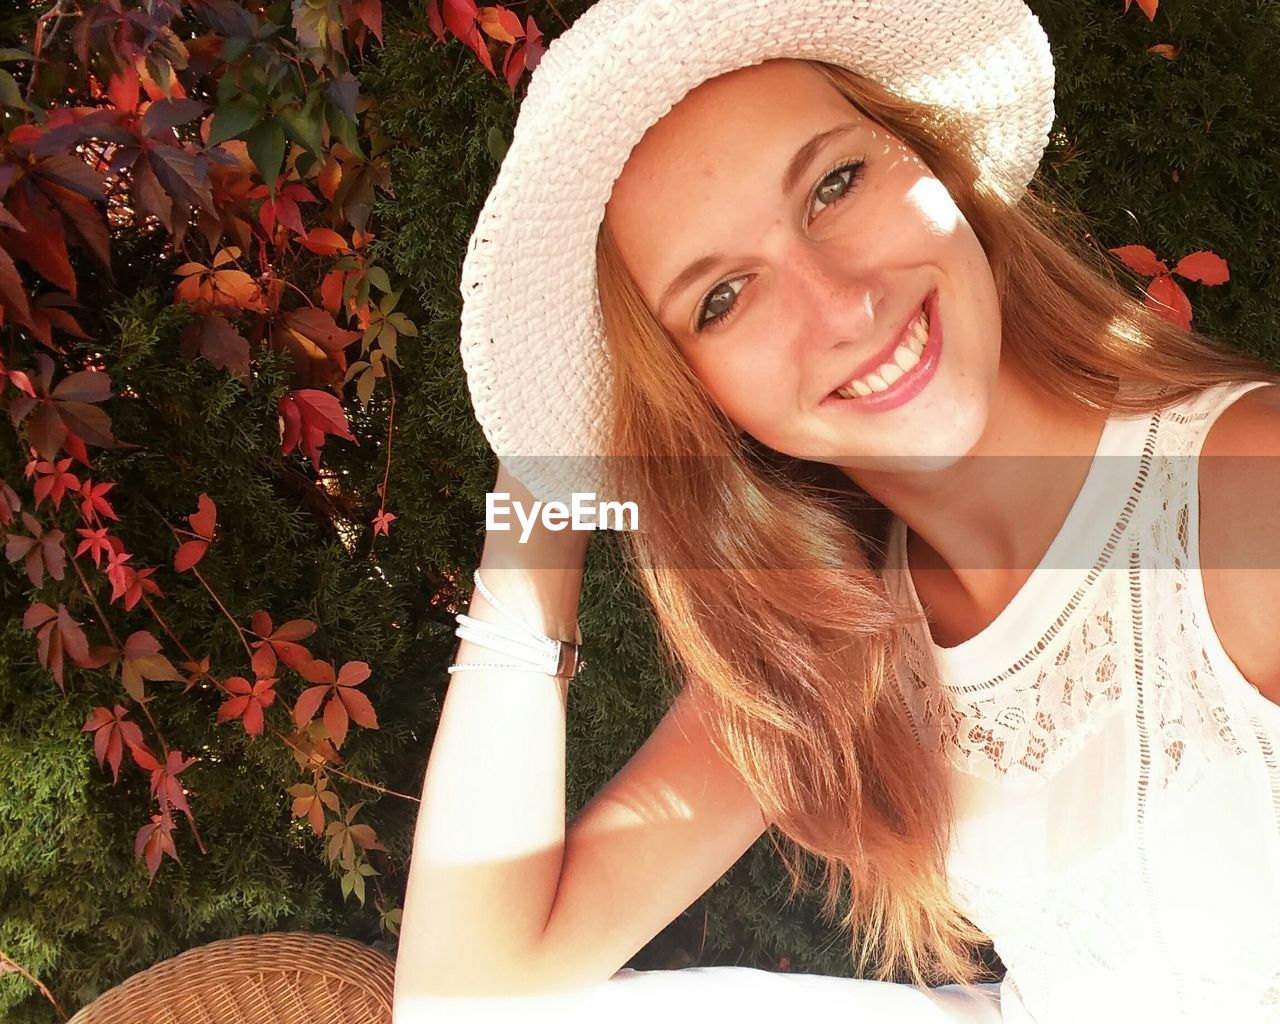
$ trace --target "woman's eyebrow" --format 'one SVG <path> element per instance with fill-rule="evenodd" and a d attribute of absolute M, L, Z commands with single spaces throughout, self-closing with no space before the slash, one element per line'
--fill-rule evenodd
<path fill-rule="evenodd" d="M 781 189 L 784 197 L 789 196 L 794 189 L 798 180 L 819 151 L 832 139 L 840 135 L 856 130 L 858 125 L 851 123 L 842 123 L 815 135 L 801 146 L 788 163 L 781 180 Z"/>
<path fill-rule="evenodd" d="M 837 136 L 857 130 L 859 126 L 854 123 L 842 123 L 818 133 L 800 146 L 786 166 L 781 181 L 781 186 L 784 197 L 788 196 L 794 189 L 799 179 L 819 151 L 830 141 Z M 712 266 L 724 258 L 722 253 L 713 253 L 698 258 L 685 267 L 667 286 L 661 294 L 656 307 L 657 314 L 660 319 L 667 302 L 690 282 L 703 274 Z"/>

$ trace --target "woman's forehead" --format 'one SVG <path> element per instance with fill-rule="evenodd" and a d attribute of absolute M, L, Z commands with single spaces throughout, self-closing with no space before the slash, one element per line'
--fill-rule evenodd
<path fill-rule="evenodd" d="M 653 177 L 658 170 L 672 167 L 677 160 L 688 165 L 693 157 L 713 157 L 721 152 L 731 154 L 772 138 L 785 139 L 801 135 L 813 125 L 827 124 L 836 119 L 863 122 L 867 119 L 814 67 L 802 61 L 779 59 L 735 70 L 699 84 L 648 130 L 633 149 L 618 180 Z"/>
<path fill-rule="evenodd" d="M 776 60 L 733 71 L 700 84 L 652 126 L 633 150 L 615 184 L 604 217 L 621 256 L 650 302 L 652 288 L 688 235 L 702 236 L 713 220 L 718 230 L 781 201 L 786 170 L 806 143 L 840 127 L 866 144 L 883 131 L 864 115 L 816 68 L 798 60 Z"/>

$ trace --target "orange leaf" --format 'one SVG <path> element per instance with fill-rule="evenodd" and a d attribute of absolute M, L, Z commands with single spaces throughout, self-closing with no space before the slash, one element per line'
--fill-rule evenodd
<path fill-rule="evenodd" d="M 342 179 L 342 167 L 336 157 L 330 154 L 317 176 L 317 186 L 325 199 L 332 200 Z"/>
<path fill-rule="evenodd" d="M 518 17 L 511 11 L 497 6 L 479 7 L 479 26 L 490 37 L 503 43 L 514 44 L 517 36 L 523 36 L 523 29 L 520 25 Z"/>
<path fill-rule="evenodd" d="M 311 252 L 321 255 L 330 255 L 351 252 L 350 246 L 341 234 L 331 229 L 320 227 L 314 227 L 304 235 L 299 236 L 299 242 Z"/>

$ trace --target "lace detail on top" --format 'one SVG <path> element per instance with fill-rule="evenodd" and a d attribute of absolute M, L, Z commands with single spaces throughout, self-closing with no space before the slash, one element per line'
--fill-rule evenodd
<path fill-rule="evenodd" d="M 1263 697 L 1233 665 L 1212 627 L 1200 578 L 1197 458 L 1216 415 L 1260 381 L 1209 388 L 1151 415 L 1109 419 L 1082 490 L 1040 566 L 990 626 L 956 647 L 940 648 L 923 627 L 907 631 L 897 662 L 896 687 L 921 742 L 942 750 L 951 766 L 956 815 L 947 866 L 954 893 L 972 920 L 991 937 L 1009 972 L 1001 1003 L 1007 1019 L 1049 1024 L 1120 1020 L 1280 1022 L 1280 708 Z M 890 531 L 885 576 L 890 594 L 920 610 L 907 564 L 905 527 L 899 520 Z"/>

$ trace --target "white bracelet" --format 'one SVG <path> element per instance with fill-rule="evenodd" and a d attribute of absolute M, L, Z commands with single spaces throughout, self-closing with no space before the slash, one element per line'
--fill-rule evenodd
<path fill-rule="evenodd" d="M 477 569 L 473 577 L 477 588 L 489 603 L 511 623 L 511 627 L 480 620 L 463 613 L 455 615 L 458 625 L 454 635 L 516 659 L 520 664 L 476 663 L 455 664 L 448 667 L 448 673 L 467 670 L 493 670 L 538 671 L 549 675 L 573 678 L 580 664 L 578 644 L 568 641 L 557 640 L 531 629 L 499 601 L 484 584 Z"/>

